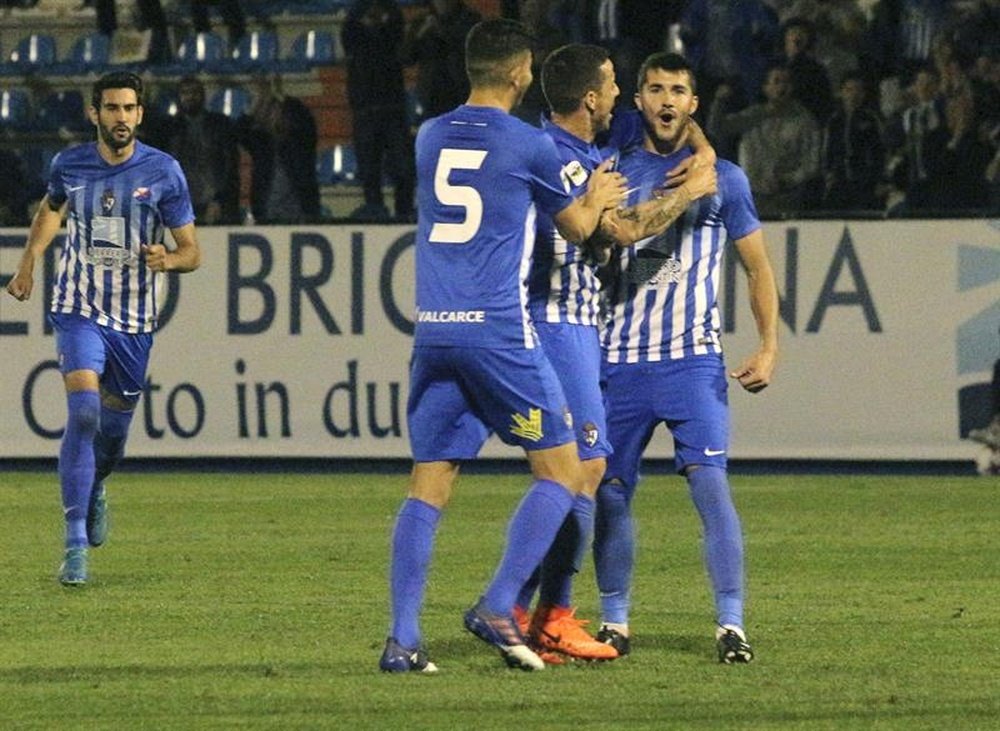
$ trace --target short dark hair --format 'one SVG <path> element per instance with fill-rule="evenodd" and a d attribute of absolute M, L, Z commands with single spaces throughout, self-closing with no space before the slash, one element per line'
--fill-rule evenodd
<path fill-rule="evenodd" d="M 112 72 L 101 77 L 93 84 L 91 102 L 94 108 L 100 110 L 103 91 L 109 89 L 131 89 L 135 91 L 138 105 L 143 106 L 143 81 L 138 75 L 131 72 Z"/>
<path fill-rule="evenodd" d="M 554 50 L 544 61 L 541 73 L 541 81 L 543 93 L 552 112 L 559 114 L 569 114 L 578 109 L 584 96 L 590 91 L 596 91 L 602 86 L 603 78 L 601 67 L 609 58 L 609 52 L 601 46 L 586 44 L 568 44 Z"/>
<path fill-rule="evenodd" d="M 697 84 L 694 71 L 687 59 L 679 54 L 671 52 L 657 52 L 647 57 L 639 69 L 637 77 L 637 89 L 641 89 L 649 71 L 654 70 L 673 72 L 686 72 L 689 77 L 692 93 L 697 95 Z"/>
<path fill-rule="evenodd" d="M 506 75 L 515 59 L 523 53 L 532 51 L 534 40 L 521 23 L 509 19 L 495 18 L 482 21 L 473 26 L 467 34 L 465 45 L 465 57 L 468 78 L 472 86 L 493 86 L 503 84 L 506 79 Z"/>

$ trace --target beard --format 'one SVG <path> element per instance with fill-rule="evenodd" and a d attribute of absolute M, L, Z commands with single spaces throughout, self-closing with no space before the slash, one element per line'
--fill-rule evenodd
<path fill-rule="evenodd" d="M 107 146 L 113 150 L 120 150 L 130 145 L 135 140 L 135 129 L 130 129 L 123 125 L 117 125 L 111 129 L 103 125 L 99 125 L 99 131 L 101 139 Z M 115 134 L 115 130 L 121 129 L 125 129 L 129 132 L 126 136 L 120 137 Z"/>

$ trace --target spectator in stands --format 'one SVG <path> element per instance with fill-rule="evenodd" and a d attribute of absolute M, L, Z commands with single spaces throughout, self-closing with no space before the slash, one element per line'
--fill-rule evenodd
<path fill-rule="evenodd" d="M 825 129 L 822 162 L 825 184 L 823 207 L 829 210 L 873 209 L 879 206 L 876 190 L 884 170 L 885 158 L 882 123 L 878 114 L 868 103 L 868 92 L 865 78 L 859 71 L 846 74 L 840 85 L 840 105 L 828 121 Z"/>
<path fill-rule="evenodd" d="M 204 84 L 196 77 L 187 75 L 178 83 L 178 108 L 169 132 L 168 142 L 164 149 L 177 159 L 187 179 L 198 225 L 235 224 L 240 223 L 239 208 L 239 156 L 232 121 L 222 114 L 205 109 L 206 95 Z"/>
<path fill-rule="evenodd" d="M 136 24 L 139 29 L 150 31 L 150 44 L 147 58 L 150 63 L 163 63 L 170 60 L 171 54 L 167 20 L 160 0 L 136 0 Z M 98 31 L 112 39 L 118 26 L 115 0 L 96 0 L 95 5 Z"/>
<path fill-rule="evenodd" d="M 210 5 L 218 6 L 221 17 L 228 30 L 228 39 L 230 48 L 234 48 L 245 34 L 247 25 L 244 10 L 239 0 L 190 0 L 190 6 L 192 25 L 195 32 L 208 32 L 212 30 L 210 15 Z"/>
<path fill-rule="evenodd" d="M 739 136 L 739 163 L 749 178 L 761 217 L 783 217 L 796 214 L 815 205 L 819 198 L 816 185 L 819 180 L 821 133 L 812 114 L 792 96 L 790 71 L 782 65 L 776 63 L 768 70 L 763 90 L 766 101 L 732 114 L 723 113 L 730 87 L 723 86 L 718 89 L 708 121 L 708 131 L 711 138 Z"/>
<path fill-rule="evenodd" d="M 279 75 L 261 78 L 257 83 L 251 112 L 236 121 L 237 139 L 250 155 L 252 162 L 251 187 L 251 211 L 257 223 L 300 223 L 318 220 L 320 213 L 319 191 L 316 170 L 317 127 L 311 111 L 302 101 L 284 93 Z"/>
<path fill-rule="evenodd" d="M 469 86 L 465 66 L 465 38 L 470 28 L 481 19 L 481 15 L 467 6 L 464 0 L 429 0 L 412 18 L 407 27 L 402 53 L 403 64 L 417 64 L 416 96 L 420 106 L 420 115 L 416 122 L 439 115 L 464 103 L 469 93 Z"/>
<path fill-rule="evenodd" d="M 846 73 L 859 69 L 858 59 L 861 40 L 867 25 L 866 17 L 860 8 L 857 0 L 791 0 L 790 2 L 770 3 L 777 11 L 781 22 L 786 23 L 795 18 L 804 19 L 810 23 L 814 32 L 815 41 L 812 51 L 813 57 L 823 65 L 836 88 Z"/>
<path fill-rule="evenodd" d="M 941 152 L 940 167 L 932 172 L 932 189 L 935 193 L 936 207 L 960 213 L 968 213 L 986 208 L 989 204 L 990 192 L 985 178 L 992 151 L 986 140 L 981 139 L 976 121 L 973 97 L 970 92 L 954 96 L 946 101 L 945 118 L 947 139 Z"/>
<path fill-rule="evenodd" d="M 360 220 L 385 220 L 389 218 L 382 191 L 383 172 L 389 172 L 394 185 L 394 201 L 396 218 L 403 220 L 414 220 L 415 170 L 412 151 L 413 141 L 407 118 L 407 105 L 400 51 L 404 35 L 404 21 L 402 12 L 396 0 L 356 0 L 350 9 L 342 27 L 342 41 L 347 59 L 347 91 L 353 119 L 353 137 L 365 202 L 352 213 L 351 217 Z"/>
<path fill-rule="evenodd" d="M 784 63 L 790 73 L 792 88 L 792 95 L 808 109 L 821 127 L 825 125 L 833 109 L 834 104 L 830 79 L 823 65 L 812 56 L 815 43 L 815 32 L 811 23 L 801 18 L 791 18 L 783 26 Z"/>

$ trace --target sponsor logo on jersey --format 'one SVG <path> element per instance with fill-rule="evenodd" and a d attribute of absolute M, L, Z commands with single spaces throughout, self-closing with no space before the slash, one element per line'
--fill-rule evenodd
<path fill-rule="evenodd" d="M 151 196 L 151 190 L 147 187 L 139 187 L 134 190 L 132 195 L 135 200 L 142 201 L 148 201 Z"/>
<path fill-rule="evenodd" d="M 468 323 L 477 324 L 485 322 L 486 316 L 485 311 L 479 310 L 468 310 L 466 311 L 418 311 L 417 316 L 419 322 L 438 323 Z"/>
<path fill-rule="evenodd" d="M 591 422 L 588 422 L 583 425 L 582 430 L 584 441 L 589 447 L 593 447 L 597 443 L 599 436 L 599 431 L 596 425 Z"/>
<path fill-rule="evenodd" d="M 512 414 L 512 422 L 510 428 L 510 432 L 514 435 L 535 442 L 540 441 L 543 436 L 542 423 L 542 414 L 540 409 L 536 408 L 531 408 L 527 417 L 519 413 Z"/>

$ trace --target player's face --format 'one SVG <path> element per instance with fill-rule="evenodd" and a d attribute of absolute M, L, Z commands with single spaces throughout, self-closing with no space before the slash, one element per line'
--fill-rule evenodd
<path fill-rule="evenodd" d="M 595 134 L 605 131 L 609 128 L 612 117 L 612 111 L 620 92 L 619 88 L 615 80 L 615 72 L 611 59 L 604 61 L 601 67 L 602 84 L 595 96 L 593 116 Z"/>
<path fill-rule="evenodd" d="M 698 97 L 693 93 L 690 76 L 687 71 L 670 71 L 659 69 L 650 69 L 647 73 L 645 79 L 635 97 L 636 104 L 644 119 L 647 130 L 657 146 L 673 149 L 682 144 L 690 117 L 698 107 Z"/>
<path fill-rule="evenodd" d="M 142 107 L 138 104 L 136 93 L 133 89 L 124 88 L 122 89 L 107 89 L 102 92 L 101 104 L 98 110 L 91 109 L 92 120 L 97 127 L 101 141 L 110 148 L 116 151 L 127 147 L 134 142 L 136 129 L 142 118 Z"/>

